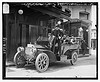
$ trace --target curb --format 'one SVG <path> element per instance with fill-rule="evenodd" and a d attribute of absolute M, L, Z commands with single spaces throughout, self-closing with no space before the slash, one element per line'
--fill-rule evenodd
<path fill-rule="evenodd" d="M 88 54 L 86 55 L 79 55 L 78 58 L 88 57 L 92 55 Z"/>
<path fill-rule="evenodd" d="M 14 66 L 16 65 L 12 62 L 8 63 L 10 62 L 6 63 L 6 67 L 9 67 Z"/>

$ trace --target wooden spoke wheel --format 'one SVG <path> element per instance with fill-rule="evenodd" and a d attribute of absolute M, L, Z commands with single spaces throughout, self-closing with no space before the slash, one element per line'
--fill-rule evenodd
<path fill-rule="evenodd" d="M 49 58 L 47 54 L 45 53 L 40 53 L 37 57 L 35 62 L 35 66 L 38 72 L 43 72 L 47 70 L 49 65 Z"/>
<path fill-rule="evenodd" d="M 17 52 L 14 57 L 14 62 L 17 67 L 24 67 L 26 63 L 24 56 L 23 57 L 21 52 Z"/>
<path fill-rule="evenodd" d="M 78 57 L 77 52 L 75 50 L 73 53 L 72 51 L 72 56 L 70 62 L 72 65 L 76 64 Z"/>

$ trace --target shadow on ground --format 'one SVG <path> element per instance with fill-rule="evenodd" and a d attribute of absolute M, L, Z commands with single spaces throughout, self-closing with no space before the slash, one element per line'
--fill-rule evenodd
<path fill-rule="evenodd" d="M 76 64 L 75 65 L 71 65 L 70 61 L 63 62 L 59 62 L 51 63 L 49 66 L 48 70 L 45 72 L 49 72 L 47 73 L 52 72 L 53 72 L 65 69 L 74 69 L 74 67 L 78 66 L 91 65 L 96 65 L 96 58 L 94 57 L 88 56 L 90 57 L 79 58 Z M 31 66 L 25 66 L 25 69 L 28 70 L 36 70 L 35 66 L 33 65 L 29 65 Z"/>

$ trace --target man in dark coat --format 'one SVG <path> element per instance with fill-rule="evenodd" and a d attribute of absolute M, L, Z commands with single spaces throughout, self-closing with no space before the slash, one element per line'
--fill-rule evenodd
<path fill-rule="evenodd" d="M 82 42 L 81 46 L 83 55 L 85 55 L 87 50 L 88 45 L 86 44 L 85 40 L 82 40 Z"/>
<path fill-rule="evenodd" d="M 52 46 L 51 50 L 56 54 L 59 54 L 60 56 L 61 52 L 61 38 L 63 37 L 64 33 L 63 29 L 60 28 L 58 24 L 54 29 L 53 28 L 51 33 L 54 37 L 53 41 L 52 42 Z"/>

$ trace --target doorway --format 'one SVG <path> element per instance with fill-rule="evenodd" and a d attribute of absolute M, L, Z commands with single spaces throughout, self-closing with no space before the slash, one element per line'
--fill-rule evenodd
<path fill-rule="evenodd" d="M 19 46 L 23 46 L 26 47 L 28 43 L 29 45 L 30 41 L 32 43 L 34 43 L 36 40 L 38 36 L 38 27 L 34 25 L 29 25 L 22 24 L 18 25 L 20 26 L 20 42 Z"/>
<path fill-rule="evenodd" d="M 29 42 L 33 43 L 37 40 L 38 36 L 38 26 L 33 25 L 29 25 Z"/>

